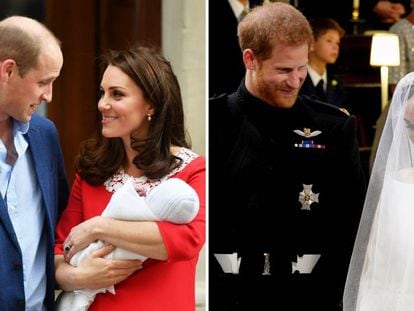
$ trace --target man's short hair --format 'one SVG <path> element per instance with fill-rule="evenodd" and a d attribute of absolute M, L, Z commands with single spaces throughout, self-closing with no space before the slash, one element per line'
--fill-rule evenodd
<path fill-rule="evenodd" d="M 274 45 L 280 44 L 290 46 L 298 46 L 304 44 L 311 45 L 313 40 L 312 31 L 308 22 L 304 15 L 294 7 L 288 4 L 279 2 L 274 2 L 255 7 L 238 25 L 238 32 L 239 44 L 242 51 L 246 49 L 251 49 L 257 58 L 263 60 L 270 58 Z"/>

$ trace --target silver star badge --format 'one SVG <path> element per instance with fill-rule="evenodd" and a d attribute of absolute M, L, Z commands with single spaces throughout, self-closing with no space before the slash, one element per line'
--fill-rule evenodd
<path fill-rule="evenodd" d="M 315 202 L 318 203 L 319 203 L 318 199 L 319 195 L 319 193 L 313 193 L 312 190 L 312 186 L 314 185 L 309 185 L 303 184 L 303 191 L 299 193 L 299 201 L 302 205 L 301 210 L 310 210 L 310 205 Z"/>

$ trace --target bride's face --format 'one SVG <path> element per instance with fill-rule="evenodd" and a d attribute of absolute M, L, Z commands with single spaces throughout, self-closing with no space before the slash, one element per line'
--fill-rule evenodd
<path fill-rule="evenodd" d="M 414 97 L 412 97 L 408 100 L 404 118 L 404 120 L 406 124 L 407 132 L 408 136 L 412 143 L 414 143 Z"/>

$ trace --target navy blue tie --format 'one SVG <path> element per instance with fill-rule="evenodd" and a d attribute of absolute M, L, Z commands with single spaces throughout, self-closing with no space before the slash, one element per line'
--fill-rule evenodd
<path fill-rule="evenodd" d="M 316 97 L 321 101 L 322 101 L 326 102 L 327 98 L 326 99 L 326 94 L 324 88 L 324 81 L 325 80 L 321 79 L 320 80 L 316 86 Z"/>

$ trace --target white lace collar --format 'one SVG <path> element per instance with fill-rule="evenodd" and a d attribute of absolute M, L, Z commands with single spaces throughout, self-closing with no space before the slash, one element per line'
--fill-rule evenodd
<path fill-rule="evenodd" d="M 131 179 L 136 190 L 141 196 L 145 196 L 151 189 L 155 187 L 162 182 L 178 172 L 183 170 L 191 161 L 195 159 L 198 155 L 191 150 L 183 147 L 177 152 L 176 156 L 182 159 L 182 163 L 166 175 L 159 179 L 149 179 L 147 176 L 133 177 L 125 173 L 124 169 L 122 167 L 112 176 L 105 181 L 104 184 L 105 187 L 108 192 L 115 192 L 119 188 L 129 179 Z"/>

